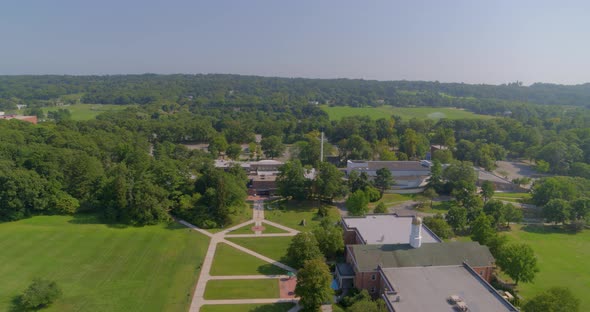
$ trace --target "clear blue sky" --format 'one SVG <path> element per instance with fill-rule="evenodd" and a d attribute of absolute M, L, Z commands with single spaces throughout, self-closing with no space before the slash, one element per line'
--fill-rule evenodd
<path fill-rule="evenodd" d="M 0 2 L 0 74 L 95 74 L 154 73 L 229 73 L 271 76 L 332 78 L 339 77 L 387 80 L 437 80 L 444 82 L 490 83 L 495 84 L 520 80 L 527 84 L 540 81 L 569 84 L 590 82 L 590 1 L 402 1 L 386 0 L 339 1 L 305 0 L 290 1 L 226 0 L 199 1 L 71 0 L 8 0 Z"/>

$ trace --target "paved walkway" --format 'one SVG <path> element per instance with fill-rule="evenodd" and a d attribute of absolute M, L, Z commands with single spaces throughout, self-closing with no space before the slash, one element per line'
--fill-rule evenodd
<path fill-rule="evenodd" d="M 249 275 L 227 276 L 210 276 L 210 270 L 214 259 L 216 248 L 219 243 L 224 243 L 237 249 L 281 268 L 287 271 L 296 272 L 296 269 L 227 240 L 224 238 L 237 237 L 270 237 L 293 236 L 300 232 L 298 231 L 264 219 L 264 205 L 262 200 L 256 200 L 253 206 L 253 219 L 214 234 L 199 228 L 183 220 L 175 220 L 178 222 L 211 238 L 206 254 L 200 269 L 199 278 L 196 285 L 189 310 L 191 312 L 199 312 L 201 307 L 208 304 L 265 304 L 285 302 L 298 302 L 298 298 L 279 298 L 257 299 L 238 299 L 216 300 L 205 300 L 204 295 L 207 282 L 211 280 L 259 279 L 277 279 L 277 283 L 284 279 L 288 279 L 287 275 Z M 260 231 L 257 231 L 253 234 L 227 234 L 232 231 L 253 223 L 256 227 L 261 227 L 264 222 L 288 233 L 276 233 L 264 234 Z M 300 307 L 297 305 L 288 311 L 293 312 L 299 311 Z M 292 285 L 295 280 L 290 280 Z M 294 289 L 294 285 L 289 286 Z"/>

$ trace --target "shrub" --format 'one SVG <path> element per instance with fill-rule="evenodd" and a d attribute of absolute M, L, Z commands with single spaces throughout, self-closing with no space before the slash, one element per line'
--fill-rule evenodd
<path fill-rule="evenodd" d="M 21 306 L 25 309 L 37 309 L 48 306 L 52 303 L 62 295 L 62 293 L 60 289 L 54 281 L 45 280 L 37 278 L 33 280 L 33 281 L 20 297 L 20 302 Z"/>

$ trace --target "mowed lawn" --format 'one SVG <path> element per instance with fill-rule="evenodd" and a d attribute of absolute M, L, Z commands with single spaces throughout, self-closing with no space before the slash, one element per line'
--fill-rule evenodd
<path fill-rule="evenodd" d="M 100 114 L 106 111 L 112 111 L 123 110 L 131 106 L 126 105 L 100 104 L 74 104 L 74 105 L 54 107 L 47 107 L 41 108 L 46 115 L 50 111 L 56 111 L 60 109 L 68 109 L 70 112 L 73 120 L 88 120 L 93 119 Z"/>
<path fill-rule="evenodd" d="M 259 237 L 249 238 L 251 237 L 243 238 L 228 238 L 226 239 L 251 250 L 275 260 L 282 262 L 286 264 L 290 265 L 287 259 L 287 251 L 292 240 L 292 237 L 282 237 Z"/>
<path fill-rule="evenodd" d="M 279 298 L 279 279 L 264 279 L 244 280 L 211 280 L 207 282 L 205 291 L 204 298 L 209 300 L 226 299 L 248 299 L 271 298 Z"/>
<path fill-rule="evenodd" d="M 285 312 L 290 310 L 295 304 L 293 303 L 277 303 L 273 304 L 252 304 L 230 305 L 205 305 L 201 307 L 200 312 Z"/>
<path fill-rule="evenodd" d="M 278 208 L 276 203 L 271 205 L 272 210 L 265 210 L 265 219 L 269 220 L 299 231 L 309 231 L 320 224 L 321 220 L 317 213 L 319 204 L 317 202 L 305 201 L 289 201 L 279 204 L 282 208 Z M 335 222 L 340 221 L 340 216 L 336 207 L 328 205 L 328 215 L 330 219 Z M 301 224 L 304 219 L 305 221 L 305 226 Z"/>
<path fill-rule="evenodd" d="M 45 311 L 186 311 L 189 307 L 193 288 L 198 277 L 198 270 L 206 252 L 209 240 L 206 236 L 176 224 L 166 224 L 142 227 L 122 227 L 100 224 L 94 216 L 40 216 L 20 221 L 0 224 L 0 311 L 9 311 L 12 300 L 26 288 L 33 278 L 39 277 L 56 281 L 63 291 L 63 296 Z"/>
<path fill-rule="evenodd" d="M 246 253 L 224 243 L 221 243 L 217 245 L 211 269 L 210 274 L 214 276 L 237 275 L 257 275 L 255 274 L 268 275 L 284 274 L 287 272 L 278 267 Z"/>
<path fill-rule="evenodd" d="M 447 107 L 395 107 L 387 105 L 376 107 L 363 107 L 361 108 L 345 106 L 339 106 L 331 107 L 324 105 L 320 107 L 328 113 L 330 120 L 339 120 L 345 117 L 356 116 L 367 116 L 373 119 L 388 118 L 393 115 L 397 115 L 406 120 L 414 118 L 421 119 L 429 119 L 436 120 L 444 118 L 451 119 L 483 119 L 494 118 L 492 116 L 476 114 L 465 110 Z"/>
<path fill-rule="evenodd" d="M 512 240 L 529 244 L 533 249 L 537 257 L 540 271 L 537 275 L 534 283 L 523 283 L 519 284 L 520 294 L 527 299 L 550 287 L 557 286 L 569 287 L 581 301 L 581 311 L 590 311 L 590 298 L 588 294 L 590 290 L 590 267 L 588 263 L 590 256 L 590 229 L 578 234 L 565 233 L 560 230 L 555 230 L 551 227 L 524 227 L 517 225 L 512 231 L 507 234 Z"/>

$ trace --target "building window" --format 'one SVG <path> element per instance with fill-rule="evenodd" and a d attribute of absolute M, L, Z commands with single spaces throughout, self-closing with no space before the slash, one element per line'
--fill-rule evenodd
<path fill-rule="evenodd" d="M 376 280 L 376 274 L 372 274 L 371 276 L 371 280 L 374 280 L 372 281 Z"/>
<path fill-rule="evenodd" d="M 375 293 L 376 292 L 376 288 L 375 287 L 371 287 L 370 292 L 371 293 Z"/>

